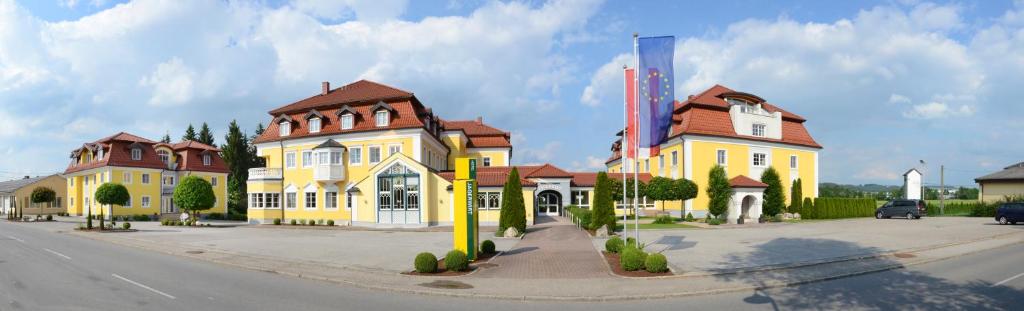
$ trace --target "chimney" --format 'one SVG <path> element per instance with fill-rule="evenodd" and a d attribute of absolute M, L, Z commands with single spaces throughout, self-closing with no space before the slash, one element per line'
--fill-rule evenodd
<path fill-rule="evenodd" d="M 330 90 L 330 85 L 328 81 L 324 81 L 323 83 L 322 81 L 322 90 L 321 95 L 327 95 Z"/>
<path fill-rule="evenodd" d="M 478 124 L 482 124 L 482 116 L 478 116 L 476 119 L 476 123 Z"/>

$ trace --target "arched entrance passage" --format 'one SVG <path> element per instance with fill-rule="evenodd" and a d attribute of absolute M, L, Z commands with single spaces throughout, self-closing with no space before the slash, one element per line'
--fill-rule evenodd
<path fill-rule="evenodd" d="M 537 207 L 539 215 L 552 216 L 558 216 L 561 208 L 561 194 L 556 191 L 550 190 L 540 192 L 537 196 Z"/>
<path fill-rule="evenodd" d="M 740 217 L 746 220 L 751 220 L 751 208 L 756 204 L 757 200 L 753 195 L 748 195 L 743 198 L 741 205 L 741 213 Z"/>

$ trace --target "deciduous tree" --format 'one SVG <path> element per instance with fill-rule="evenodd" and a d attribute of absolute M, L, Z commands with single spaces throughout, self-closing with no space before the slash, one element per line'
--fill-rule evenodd
<path fill-rule="evenodd" d="M 114 205 L 123 206 L 127 204 L 130 199 L 130 195 L 126 187 L 120 184 L 107 182 L 101 185 L 95 192 L 95 201 L 102 205 Z M 100 217 L 100 230 L 104 230 L 104 219 L 103 210 L 101 206 Z"/>
<path fill-rule="evenodd" d="M 190 213 L 194 221 L 198 218 L 200 211 L 208 210 L 212 208 L 216 199 L 212 186 L 209 182 L 197 176 L 189 176 L 182 179 L 178 186 L 174 189 L 173 197 L 175 205 Z"/>

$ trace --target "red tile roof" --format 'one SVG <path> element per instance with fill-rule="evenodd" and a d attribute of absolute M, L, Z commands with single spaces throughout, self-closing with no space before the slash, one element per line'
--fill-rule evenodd
<path fill-rule="evenodd" d="M 572 172 L 573 177 L 572 182 L 572 186 L 581 187 L 593 187 L 596 183 L 598 172 Z M 649 173 L 638 173 L 638 179 L 644 183 L 649 182 L 652 177 Z M 608 173 L 608 178 L 622 181 L 622 173 Z M 626 179 L 632 179 L 634 175 L 631 173 L 627 173 Z"/>
<path fill-rule="evenodd" d="M 378 101 L 383 101 L 388 102 L 388 99 L 402 99 L 407 100 L 413 97 L 413 93 L 378 83 L 366 80 L 360 80 L 353 83 L 331 90 L 326 94 L 318 94 L 296 102 L 271 110 L 269 113 L 274 116 L 281 114 L 290 114 L 298 112 L 305 112 L 313 108 L 318 108 L 324 106 L 335 105 L 339 106 L 346 104 L 365 102 L 370 102 L 374 104 Z"/>
<path fill-rule="evenodd" d="M 767 188 L 768 185 L 759 181 L 750 178 L 743 175 L 739 175 L 729 180 L 730 187 L 736 188 L 740 187 L 747 188 Z"/>
<path fill-rule="evenodd" d="M 340 117 L 335 114 L 342 107 L 318 107 L 317 110 L 324 115 L 325 119 L 321 119 L 321 131 L 317 133 L 309 133 L 308 120 L 303 117 L 308 111 L 301 111 L 284 114 L 292 118 L 291 133 L 284 137 L 279 136 L 279 123 L 271 122 L 263 133 L 253 142 L 258 143 L 288 139 L 370 131 L 402 129 L 407 128 L 421 128 L 425 126 L 422 119 L 418 118 L 418 109 L 412 100 L 400 100 L 388 103 L 395 111 L 389 115 L 391 119 L 387 127 L 377 127 L 371 109 L 374 104 L 350 105 L 349 108 L 357 112 L 354 117 L 352 129 L 341 130 Z"/>
<path fill-rule="evenodd" d="M 161 161 L 156 152 L 156 147 L 162 145 L 170 147 L 178 156 L 178 161 L 175 165 L 175 170 L 192 171 L 200 171 L 220 173 L 228 173 L 228 167 L 218 153 L 219 149 L 211 146 L 191 141 L 174 144 L 163 144 L 134 135 L 122 132 L 84 145 L 72 152 L 75 162 L 80 155 L 79 151 L 96 146 L 104 149 L 104 158 L 79 165 L 70 162 L 64 173 L 67 174 L 97 168 L 110 166 L 148 168 L 159 169 L 168 169 L 167 165 Z M 141 146 L 142 156 L 140 160 L 132 160 L 131 155 L 131 146 L 137 143 Z M 208 151 L 211 155 L 211 166 L 202 165 L 201 155 L 202 151 Z"/>
<path fill-rule="evenodd" d="M 446 130 L 462 130 L 466 135 L 469 141 L 468 147 L 473 148 L 498 147 L 505 148 L 511 148 L 510 136 L 509 132 L 503 131 L 483 123 L 481 119 L 476 120 L 445 120 L 441 123 Z"/>

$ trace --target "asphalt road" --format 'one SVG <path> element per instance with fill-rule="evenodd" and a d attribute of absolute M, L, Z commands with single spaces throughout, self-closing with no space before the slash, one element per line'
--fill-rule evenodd
<path fill-rule="evenodd" d="M 0 310 L 524 310 L 670 310 L 693 309 L 746 310 L 796 309 L 941 310 L 972 309 L 1019 310 L 1024 303 L 1024 244 L 913 267 L 793 287 L 676 299 L 606 303 L 530 302 L 479 300 L 400 294 L 360 289 L 266 273 L 244 270 L 111 244 L 32 228 L 30 224 L 20 225 L 0 222 Z M 747 280 L 755 285 L 758 280 Z"/>

